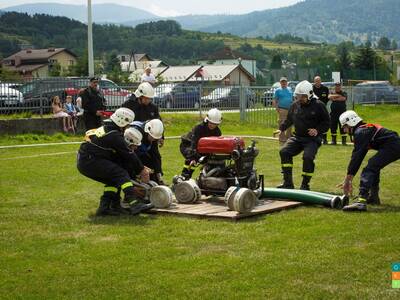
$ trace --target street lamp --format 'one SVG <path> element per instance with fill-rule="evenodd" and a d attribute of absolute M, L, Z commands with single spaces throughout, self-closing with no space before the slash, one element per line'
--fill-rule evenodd
<path fill-rule="evenodd" d="M 88 0 L 88 9 L 87 13 L 88 17 L 88 72 L 89 77 L 93 77 L 94 75 L 94 69 L 93 50 L 93 45 L 92 26 L 92 9 L 91 0 Z"/>

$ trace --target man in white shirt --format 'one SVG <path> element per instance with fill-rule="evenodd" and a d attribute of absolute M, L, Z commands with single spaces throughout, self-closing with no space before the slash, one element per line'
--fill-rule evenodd
<path fill-rule="evenodd" d="M 153 85 L 157 82 L 156 81 L 154 74 L 151 73 L 151 69 L 149 66 L 145 68 L 145 72 L 142 74 L 141 78 L 141 82 L 148 82 L 152 85 Z"/>

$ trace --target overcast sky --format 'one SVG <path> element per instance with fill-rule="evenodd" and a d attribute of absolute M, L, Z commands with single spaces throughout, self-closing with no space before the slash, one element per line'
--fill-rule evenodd
<path fill-rule="evenodd" d="M 258 10 L 262 10 L 281 7 L 288 6 L 301 1 L 301 0 L 238 0 L 234 1 L 230 0 L 178 0 L 122 0 L 92 0 L 92 4 L 105 3 L 112 3 L 136 7 L 146 10 L 160 16 L 171 16 L 189 14 L 240 14 Z M 0 0 L 0 9 L 6 7 L 29 3 L 49 2 L 53 2 L 71 4 L 86 4 L 88 0 L 7 0 Z"/>

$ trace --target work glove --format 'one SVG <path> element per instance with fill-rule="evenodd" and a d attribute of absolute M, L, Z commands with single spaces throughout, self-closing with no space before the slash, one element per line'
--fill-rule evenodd
<path fill-rule="evenodd" d="M 148 183 L 150 180 L 150 174 L 151 169 L 149 169 L 149 168 L 145 166 L 141 172 L 140 172 L 139 176 L 141 180 L 141 182 L 146 183 Z"/>

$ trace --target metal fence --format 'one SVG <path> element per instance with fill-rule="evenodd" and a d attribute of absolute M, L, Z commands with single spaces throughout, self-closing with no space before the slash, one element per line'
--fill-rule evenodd
<path fill-rule="evenodd" d="M 219 108 L 220 110 L 240 113 L 240 120 L 252 123 L 258 123 L 272 126 L 276 126 L 276 113 L 272 106 L 272 101 L 274 90 L 271 86 L 212 86 L 199 84 L 167 83 L 156 86 L 153 102 L 158 105 L 161 112 L 174 112 L 195 111 L 202 113 L 213 107 Z M 71 96 L 74 104 L 78 105 L 78 98 L 80 91 L 89 85 L 89 78 L 50 78 L 46 79 L 39 79 L 18 83 L 0 83 L 0 113 L 5 114 L 29 112 L 35 114 L 52 114 L 51 100 L 57 95 L 63 104 L 67 96 Z M 377 83 L 371 84 L 365 83 L 354 86 L 342 87 L 348 94 L 347 106 L 352 109 L 355 104 L 381 104 L 385 103 L 400 104 L 400 91 L 398 87 L 394 87 L 386 83 Z M 107 79 L 100 79 L 99 88 L 105 97 L 108 110 L 113 110 L 121 106 L 136 89 L 137 85 L 120 86 Z"/>

